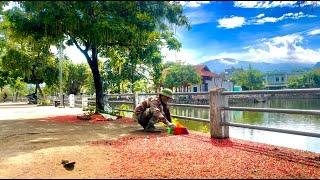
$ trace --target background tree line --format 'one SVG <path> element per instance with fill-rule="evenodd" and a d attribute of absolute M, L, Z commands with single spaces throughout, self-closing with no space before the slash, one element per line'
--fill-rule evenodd
<path fill-rule="evenodd" d="M 257 70 L 254 70 L 250 65 L 248 69 L 249 70 L 243 70 L 237 71 L 232 75 L 231 80 L 235 83 L 233 84 L 241 86 L 243 90 L 260 90 L 265 88 L 265 81 L 263 73 Z M 315 68 L 311 70 L 304 73 L 300 76 L 295 76 L 289 77 L 287 84 L 288 89 L 303 88 L 319 88 L 320 86 L 320 68 Z"/>

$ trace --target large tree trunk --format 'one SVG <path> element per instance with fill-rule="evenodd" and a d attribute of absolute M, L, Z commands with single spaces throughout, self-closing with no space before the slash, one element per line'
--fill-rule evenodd
<path fill-rule="evenodd" d="M 39 84 L 38 82 L 36 85 L 36 88 L 38 88 L 40 97 L 43 97 L 43 93 Z"/>
<path fill-rule="evenodd" d="M 37 84 L 36 82 L 35 93 L 37 96 L 37 89 L 38 91 L 37 87 Z"/>
<path fill-rule="evenodd" d="M 89 64 L 92 72 L 94 81 L 96 96 L 96 112 L 103 112 L 104 110 L 103 92 L 100 73 L 99 71 L 98 64 L 97 52 L 96 48 L 92 48 L 92 59 Z"/>
<path fill-rule="evenodd" d="M 42 91 L 38 82 L 36 83 L 35 92 L 36 97 L 37 95 L 36 101 L 38 104 L 38 98 L 39 100 L 38 93 L 37 94 L 38 90 L 39 88 L 39 93 L 40 97 L 43 97 L 43 95 Z"/>
<path fill-rule="evenodd" d="M 121 93 L 124 94 L 125 93 L 124 90 L 124 82 L 122 82 L 121 85 Z"/>
<path fill-rule="evenodd" d="M 86 49 L 85 50 L 81 49 L 81 48 L 75 39 L 70 36 L 78 49 L 84 54 L 86 58 L 92 72 L 93 76 L 94 83 L 95 87 L 96 97 L 96 112 L 103 112 L 104 110 L 103 91 L 102 85 L 101 78 L 98 66 L 98 55 L 97 48 L 96 46 L 92 46 L 89 44 L 86 45 Z M 89 56 L 88 51 L 90 48 L 91 46 L 92 56 L 92 57 Z"/>
<path fill-rule="evenodd" d="M 18 96 L 18 91 L 16 91 L 15 94 L 15 102 L 17 102 Z"/>

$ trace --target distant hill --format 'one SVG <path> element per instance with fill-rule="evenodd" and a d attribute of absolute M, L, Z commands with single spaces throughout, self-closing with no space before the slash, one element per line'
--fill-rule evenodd
<path fill-rule="evenodd" d="M 314 68 L 320 68 L 320 62 L 317 62 L 314 66 Z"/>
<path fill-rule="evenodd" d="M 231 67 L 238 68 L 242 68 L 246 70 L 249 66 L 250 63 L 254 69 L 258 70 L 264 73 L 267 72 L 277 71 L 280 72 L 290 72 L 299 70 L 306 71 L 310 70 L 311 69 L 316 65 L 314 64 L 294 63 L 281 63 L 275 64 L 271 63 L 259 62 L 239 61 L 234 59 L 228 58 L 224 58 L 220 59 L 216 59 L 207 61 L 201 64 L 204 64 L 208 66 L 208 67 L 212 72 L 219 73 L 223 72 L 226 69 L 233 68 Z M 320 67 L 320 61 L 316 64 Z"/>

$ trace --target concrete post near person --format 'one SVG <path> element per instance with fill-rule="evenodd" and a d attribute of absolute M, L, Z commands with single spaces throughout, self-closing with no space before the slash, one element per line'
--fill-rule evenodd
<path fill-rule="evenodd" d="M 74 108 L 75 106 L 75 99 L 74 94 L 70 94 L 69 97 L 69 106 L 70 108 Z"/>
<path fill-rule="evenodd" d="M 83 110 L 87 108 L 88 106 L 88 97 L 84 96 L 82 98 L 82 108 Z"/>
<path fill-rule="evenodd" d="M 134 102 L 134 108 L 138 106 L 139 105 L 138 98 L 138 93 L 136 92 L 134 92 L 134 100 L 133 98 Z"/>
<path fill-rule="evenodd" d="M 215 88 L 211 90 L 210 91 L 210 130 L 211 138 L 216 138 L 220 139 L 225 138 L 229 138 L 229 126 L 227 126 L 221 125 L 228 119 L 228 115 L 227 112 L 222 110 L 223 107 L 227 107 L 228 105 L 228 99 L 227 97 L 222 95 L 223 89 L 224 88 Z"/>

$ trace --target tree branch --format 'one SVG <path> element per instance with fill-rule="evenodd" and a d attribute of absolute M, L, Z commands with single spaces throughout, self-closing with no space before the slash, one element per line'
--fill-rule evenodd
<path fill-rule="evenodd" d="M 89 63 L 90 66 L 91 64 L 92 59 L 90 57 L 88 53 L 88 51 L 90 47 L 88 43 L 86 42 L 84 42 L 86 47 L 84 50 L 81 48 L 79 44 L 75 38 L 76 37 L 74 37 L 69 33 L 66 34 L 71 38 L 71 39 L 76 46 L 81 52 L 82 53 L 84 54 L 86 58 L 88 63 Z"/>

